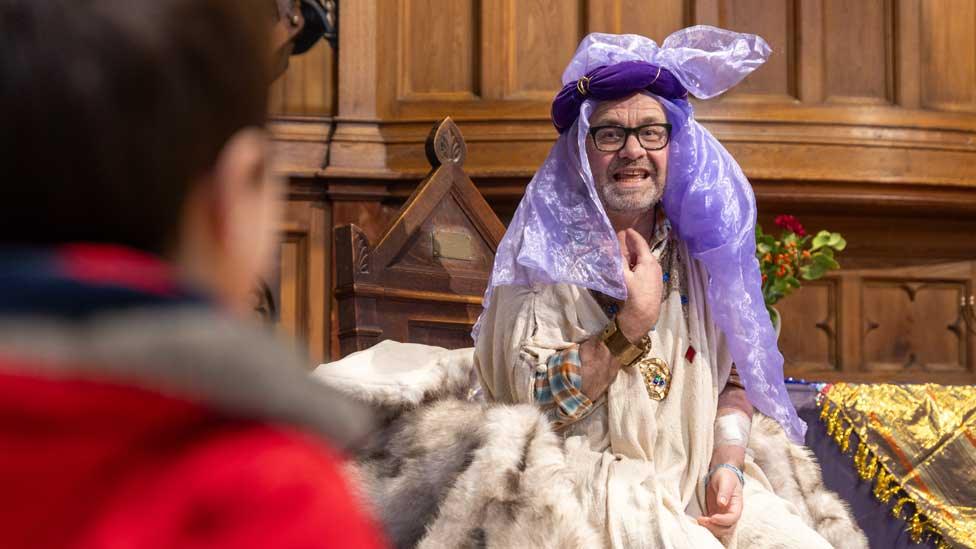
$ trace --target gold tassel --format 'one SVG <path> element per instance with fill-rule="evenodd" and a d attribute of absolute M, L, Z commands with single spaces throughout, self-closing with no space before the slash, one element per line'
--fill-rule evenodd
<path fill-rule="evenodd" d="M 879 467 L 876 477 L 876 481 L 873 493 L 878 500 L 883 504 L 887 504 L 894 495 L 902 490 L 895 477 L 882 467 Z"/>
<path fill-rule="evenodd" d="M 868 481 L 876 477 L 878 467 L 878 463 L 877 459 L 870 450 L 868 446 L 862 441 L 859 445 L 854 457 L 855 469 L 862 480 Z"/>
<path fill-rule="evenodd" d="M 842 438 L 843 440 L 841 447 L 842 453 L 848 453 L 850 448 L 850 437 L 854 429 L 853 423 L 844 431 Z"/>
<path fill-rule="evenodd" d="M 909 528 L 908 528 L 912 542 L 916 544 L 921 543 L 923 535 L 929 528 L 928 522 L 924 517 L 921 512 L 916 511 L 911 518 L 909 522 Z"/>
<path fill-rule="evenodd" d="M 913 503 L 912 499 L 908 497 L 902 497 L 897 500 L 891 511 L 893 516 L 897 518 L 901 518 L 901 512 L 904 505 L 908 503 Z"/>

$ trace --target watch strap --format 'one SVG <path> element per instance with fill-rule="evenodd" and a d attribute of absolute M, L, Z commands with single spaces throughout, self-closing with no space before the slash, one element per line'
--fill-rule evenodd
<path fill-rule="evenodd" d="M 607 324 L 601 335 L 601 339 L 610 351 L 613 356 L 624 366 L 630 366 L 643 356 L 650 349 L 650 339 L 646 336 L 636 345 L 627 339 L 620 329 L 616 316 L 612 321 Z"/>

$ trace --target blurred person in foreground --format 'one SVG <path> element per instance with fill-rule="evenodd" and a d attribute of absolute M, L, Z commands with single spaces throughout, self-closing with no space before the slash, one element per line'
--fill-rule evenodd
<path fill-rule="evenodd" d="M 358 440 L 370 423 L 362 410 L 307 378 L 299 360 L 260 327 L 247 323 L 252 283 L 270 264 L 279 212 L 281 183 L 267 176 L 268 138 L 264 130 L 274 8 L 267 0 L 0 0 L 0 145 L 4 191 L 0 251 L 0 480 L 5 498 L 0 511 L 0 547 L 42 547 L 379 547 L 383 541 L 342 476 L 340 450 Z"/>

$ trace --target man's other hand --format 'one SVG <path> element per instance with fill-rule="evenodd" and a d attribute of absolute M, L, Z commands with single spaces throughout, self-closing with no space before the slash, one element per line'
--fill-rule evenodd
<path fill-rule="evenodd" d="M 647 241 L 634 229 L 627 229 L 618 233 L 623 263 L 624 279 L 628 292 L 628 296 L 618 315 L 618 322 L 623 335 L 632 342 L 638 341 L 648 333 L 657 322 L 660 311 L 663 288 L 662 269 L 657 259 L 653 257 Z"/>
<path fill-rule="evenodd" d="M 706 491 L 706 505 L 708 514 L 697 519 L 699 524 L 712 532 L 715 537 L 721 539 L 731 534 L 742 513 L 743 503 L 742 486 L 735 473 L 725 468 L 719 468 L 711 475 Z"/>

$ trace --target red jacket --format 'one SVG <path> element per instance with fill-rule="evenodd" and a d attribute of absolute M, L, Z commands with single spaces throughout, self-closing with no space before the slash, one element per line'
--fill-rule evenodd
<path fill-rule="evenodd" d="M 0 375 L 0 479 L 5 503 L 0 514 L 0 546 L 7 548 L 247 548 L 381 547 L 376 527 L 359 509 L 361 502 L 351 494 L 340 474 L 338 454 L 322 442 L 289 428 L 225 418 L 199 405 L 131 387 L 78 380 L 64 381 L 17 375 Z"/>
<path fill-rule="evenodd" d="M 383 547 L 382 536 L 342 474 L 343 459 L 325 440 L 342 442 L 350 417 L 337 396 L 316 386 L 297 364 L 287 364 L 290 354 L 277 347 L 271 337 L 237 324 L 195 300 L 142 298 L 141 291 L 86 291 L 84 284 L 47 280 L 36 286 L 36 269 L 24 269 L 25 262 L 5 274 L 0 260 L 0 286 L 10 283 L 12 271 L 29 272 L 32 280 L 13 283 L 16 291 L 5 295 L 0 287 L 0 508 L 0 549 L 78 548 L 256 548 Z M 57 305 L 29 299 L 34 284 L 45 298 L 54 301 L 71 295 L 69 313 L 59 315 Z M 24 315 L 24 302 L 38 314 Z"/>

